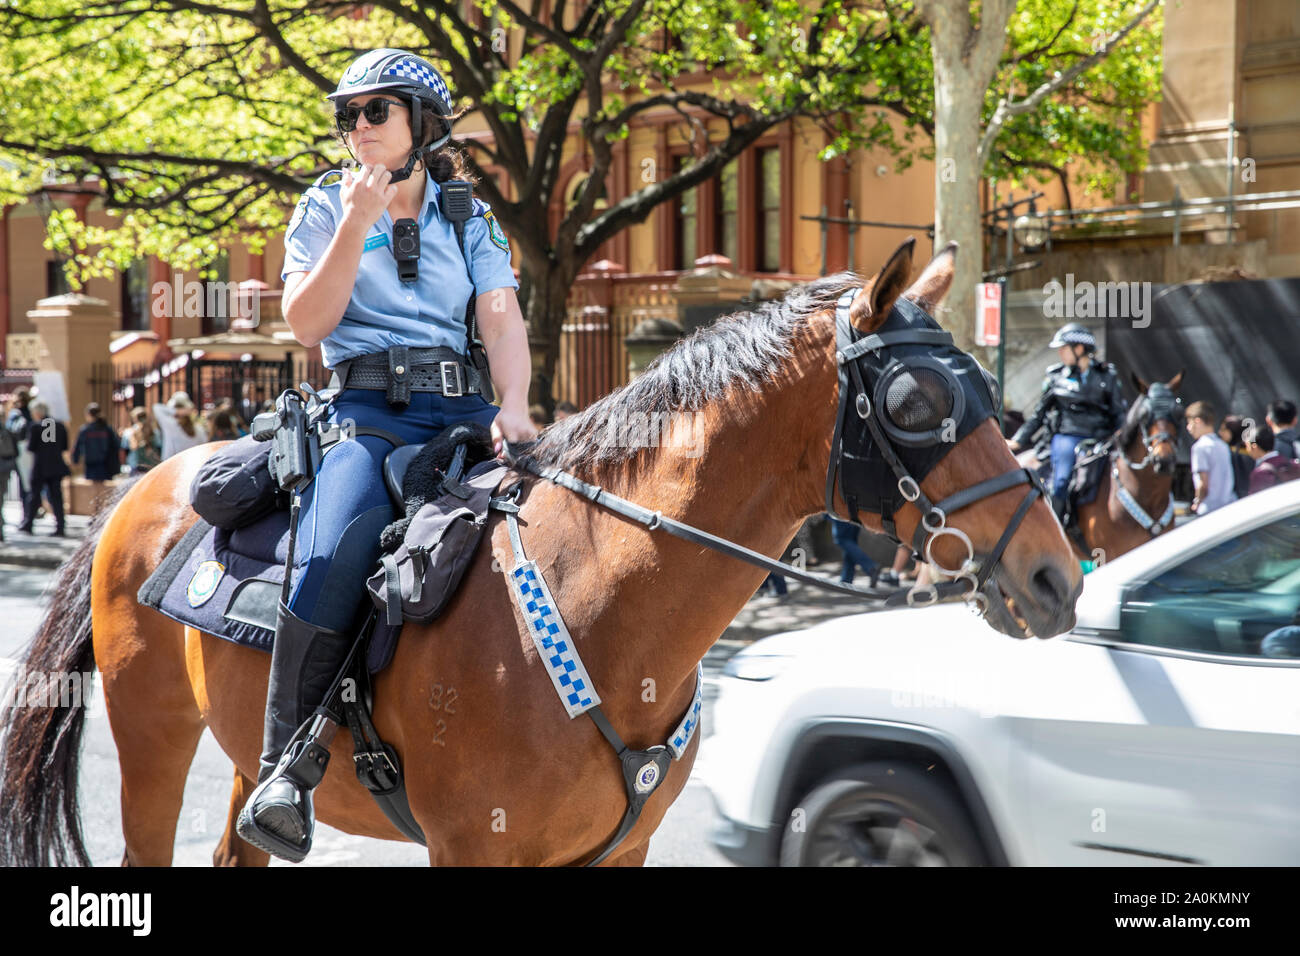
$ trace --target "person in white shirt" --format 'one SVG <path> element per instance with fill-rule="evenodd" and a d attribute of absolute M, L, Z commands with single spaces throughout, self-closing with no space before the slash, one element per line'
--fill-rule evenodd
<path fill-rule="evenodd" d="M 164 460 L 183 450 L 210 441 L 206 430 L 196 414 L 194 404 L 186 392 L 178 391 L 172 395 L 167 404 L 155 403 L 153 407 L 154 416 L 162 433 L 163 441 L 162 456 Z"/>
<path fill-rule="evenodd" d="M 1195 491 L 1191 509 L 1198 515 L 1204 515 L 1236 500 L 1230 448 L 1216 433 L 1217 414 L 1215 409 L 1208 402 L 1199 401 L 1191 403 L 1186 412 L 1186 428 L 1194 440 L 1191 452 L 1191 466 Z"/>

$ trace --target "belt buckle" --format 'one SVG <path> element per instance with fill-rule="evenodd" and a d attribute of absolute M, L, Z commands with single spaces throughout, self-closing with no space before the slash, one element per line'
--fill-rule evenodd
<path fill-rule="evenodd" d="M 461 368 L 458 362 L 450 359 L 438 362 L 441 380 L 442 394 L 446 397 L 460 397 L 464 395 L 464 389 L 461 377 Z M 449 383 L 449 368 L 451 372 Z"/>

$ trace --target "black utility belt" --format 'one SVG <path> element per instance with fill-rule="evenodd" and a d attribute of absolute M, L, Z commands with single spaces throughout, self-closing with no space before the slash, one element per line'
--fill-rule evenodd
<path fill-rule="evenodd" d="M 357 357 L 340 363 L 347 368 L 336 368 L 343 388 L 355 388 L 385 390 L 389 404 L 409 404 L 411 392 L 432 392 L 451 397 L 482 393 L 482 384 L 478 371 L 454 350 L 447 348 L 414 348 L 395 346 L 385 351 Z"/>

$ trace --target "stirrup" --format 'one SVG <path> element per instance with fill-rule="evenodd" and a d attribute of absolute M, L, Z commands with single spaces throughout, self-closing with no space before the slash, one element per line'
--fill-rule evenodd
<path fill-rule="evenodd" d="M 308 726 L 305 736 L 298 736 L 286 750 L 273 772 L 256 787 L 244 804 L 236 823 L 236 833 L 244 840 L 268 853 L 294 863 L 301 862 L 310 851 L 314 832 L 314 809 L 312 792 L 324 777 L 331 753 L 317 739 L 324 718 L 316 715 Z M 274 783 L 288 783 L 296 789 L 301 799 L 301 815 L 304 833 L 303 843 L 293 843 L 259 823 L 255 816 L 255 807 L 267 788 Z"/>

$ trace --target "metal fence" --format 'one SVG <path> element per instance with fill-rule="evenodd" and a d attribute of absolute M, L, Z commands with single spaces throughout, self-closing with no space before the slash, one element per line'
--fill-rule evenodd
<path fill-rule="evenodd" d="M 251 359 L 238 360 L 194 358 L 187 354 L 158 365 L 115 366 L 111 363 L 96 364 L 90 383 L 94 400 L 99 402 L 109 423 L 118 431 L 130 425 L 133 407 L 151 408 L 155 403 L 166 403 L 176 392 L 185 391 L 200 411 L 209 409 L 226 399 L 233 401 L 236 411 L 243 415 L 246 401 L 251 401 L 259 409 L 271 402 L 286 388 L 296 387 L 304 381 L 316 388 L 325 388 L 331 373 L 319 362 L 309 362 L 287 351 L 284 360 Z"/>

